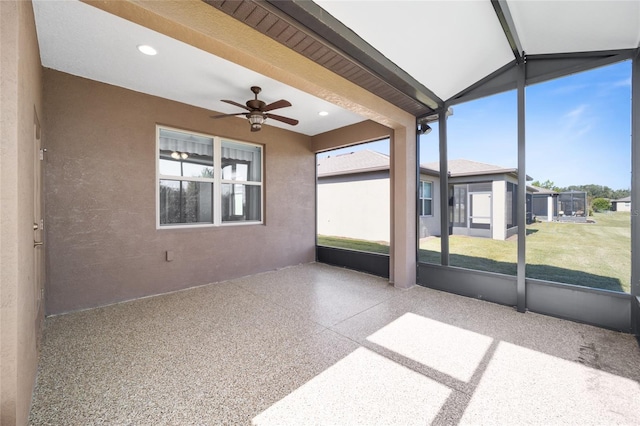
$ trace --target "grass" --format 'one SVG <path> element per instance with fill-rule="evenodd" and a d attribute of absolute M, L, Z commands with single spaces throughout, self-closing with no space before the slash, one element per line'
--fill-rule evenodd
<path fill-rule="evenodd" d="M 630 214 L 623 212 L 611 212 L 609 213 L 596 213 L 592 219 L 597 223 L 567 223 L 549 222 L 535 223 L 527 226 L 526 255 L 527 262 L 526 271 L 527 277 L 617 291 L 630 292 L 631 255 L 630 250 Z M 506 241 L 501 241 L 483 238 L 453 235 L 449 237 L 450 257 L 450 265 L 472 269 L 515 275 L 517 259 L 517 238 L 512 238 Z M 335 237 L 318 236 L 318 244 L 349 249 L 379 253 L 389 253 L 389 245 L 373 242 Z M 419 258 L 421 262 L 440 264 L 440 238 L 430 238 L 420 241 Z"/>
<path fill-rule="evenodd" d="M 319 235 L 317 237 L 317 244 L 321 246 L 326 246 L 333 247 L 376 253 L 389 254 L 389 246 L 386 244 L 369 241 L 339 237 Z"/>
<path fill-rule="evenodd" d="M 595 213 L 593 219 L 597 222 L 592 224 L 556 223 L 540 223 L 532 225 L 527 229 L 539 231 L 527 236 L 527 276 L 537 278 L 626 292 L 630 292 L 631 256 L 631 243 L 630 212 L 611 212 L 609 213 Z"/>

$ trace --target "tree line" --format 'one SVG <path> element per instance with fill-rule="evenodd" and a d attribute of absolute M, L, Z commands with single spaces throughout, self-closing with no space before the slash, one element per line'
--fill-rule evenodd
<path fill-rule="evenodd" d="M 586 192 L 588 199 L 602 198 L 612 200 L 619 199 L 630 196 L 630 189 L 619 189 L 615 190 L 607 186 L 593 184 L 581 185 L 573 185 L 566 187 L 559 187 L 555 185 L 553 181 L 547 180 L 543 182 L 537 181 L 533 181 L 530 185 L 551 190 L 558 192 L 579 191 Z"/>

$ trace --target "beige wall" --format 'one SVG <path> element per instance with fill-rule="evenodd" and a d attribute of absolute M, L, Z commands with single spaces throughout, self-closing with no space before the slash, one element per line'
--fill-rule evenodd
<path fill-rule="evenodd" d="M 317 223 L 319 235 L 335 236 L 390 243 L 390 183 L 388 171 L 375 172 L 322 178 L 318 179 L 317 198 Z"/>
<path fill-rule="evenodd" d="M 413 125 L 394 129 L 391 139 L 391 158 L 390 165 L 392 210 L 391 211 L 390 280 L 396 288 L 408 288 L 416 284 L 416 249 L 417 245 L 416 208 L 416 168 L 417 162 L 416 135 L 415 122 Z"/>
<path fill-rule="evenodd" d="M 416 284 L 416 263 L 415 259 L 416 235 L 415 206 L 416 122 L 414 116 L 293 51 L 201 1 L 184 1 L 133 2 L 128 1 L 108 2 L 91 2 L 94 6 L 214 54 L 345 108 L 392 130 L 390 136 L 391 142 L 392 222 L 390 257 L 391 274 L 390 281 L 399 288 L 406 288 Z M 314 143 L 314 150 L 329 149 L 333 146 L 326 146 Z M 344 145 L 339 141 L 335 146 Z"/>
<path fill-rule="evenodd" d="M 49 272 L 47 311 L 52 314 L 97 306 L 219 281 L 315 260 L 314 212 L 315 204 L 315 159 L 309 137 L 266 125 L 261 132 L 251 133 L 245 119 L 211 120 L 209 111 L 46 69 L 44 75 L 48 158 L 46 163 Z M 156 144 L 155 135 L 156 123 L 265 145 L 265 224 L 188 229 L 156 229 Z M 175 260 L 167 262 L 164 255 L 169 250 L 174 252 Z"/>
<path fill-rule="evenodd" d="M 35 114 L 41 115 L 41 69 L 31 2 L 1 1 L 0 6 L 0 37 L 2 41 L 0 69 L 1 116 L 0 123 L 0 349 L 0 425 L 26 424 L 29 410 L 37 363 L 37 341 L 40 334 L 41 318 L 36 310 L 37 300 L 33 270 L 34 255 L 33 238 L 33 225 L 34 125 Z"/>
<path fill-rule="evenodd" d="M 368 120 L 313 136 L 312 141 L 313 151 L 318 152 L 345 147 L 347 146 L 381 140 L 390 137 L 392 130 L 382 125 L 372 121 Z"/>

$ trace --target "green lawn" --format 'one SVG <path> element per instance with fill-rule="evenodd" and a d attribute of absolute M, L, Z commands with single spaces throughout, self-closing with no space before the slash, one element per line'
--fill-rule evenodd
<path fill-rule="evenodd" d="M 591 219 L 597 222 L 584 224 L 572 223 L 544 222 L 527 225 L 526 255 L 527 263 L 526 271 L 527 277 L 619 291 L 629 292 L 631 263 L 630 246 L 630 214 L 623 212 L 611 212 L 609 213 L 596 213 Z M 517 258 L 517 239 L 513 238 L 506 241 L 499 241 L 486 238 L 482 238 L 452 235 L 449 239 L 450 253 L 450 265 L 479 270 L 515 275 Z M 378 253 L 389 253 L 389 246 L 373 242 L 333 237 L 318 236 L 317 244 Z M 421 241 L 419 255 L 421 262 L 440 264 L 440 238 L 433 238 Z"/>
<path fill-rule="evenodd" d="M 389 246 L 384 244 L 369 241 L 338 237 L 318 235 L 317 238 L 317 244 L 321 246 L 327 246 L 367 252 L 389 254 Z"/>
<path fill-rule="evenodd" d="M 630 291 L 631 257 L 631 245 L 630 212 L 611 212 L 609 213 L 595 213 L 593 217 L 596 223 L 588 224 L 558 223 L 541 223 L 530 225 L 528 229 L 538 231 L 527 236 L 527 276 L 554 281 L 627 292 Z"/>

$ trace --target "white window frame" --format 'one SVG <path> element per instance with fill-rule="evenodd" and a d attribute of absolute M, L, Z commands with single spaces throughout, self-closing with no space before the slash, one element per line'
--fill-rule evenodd
<path fill-rule="evenodd" d="M 434 216 L 433 211 L 433 190 L 434 186 L 433 181 L 420 179 L 419 196 L 419 209 L 421 213 L 424 209 L 423 208 L 423 200 L 430 200 L 431 202 L 431 214 L 426 215 L 422 214 L 418 215 L 421 217 L 432 217 Z M 426 183 L 430 184 L 431 188 L 431 197 L 429 198 L 423 198 L 422 183 Z"/>
<path fill-rule="evenodd" d="M 155 183 L 156 189 L 156 229 L 185 229 L 253 225 L 260 225 L 264 223 L 264 149 L 263 145 L 233 139 L 220 137 L 208 134 L 162 125 L 156 125 L 156 145 L 155 149 L 156 175 Z M 213 139 L 213 178 L 187 177 L 160 174 L 160 129 L 185 133 Z M 213 223 L 196 223 L 160 225 L 160 180 L 208 182 L 213 184 Z M 224 141 L 260 148 L 260 181 L 223 180 L 221 166 L 222 142 Z M 260 187 L 260 221 L 222 221 L 222 183 L 249 185 Z"/>

